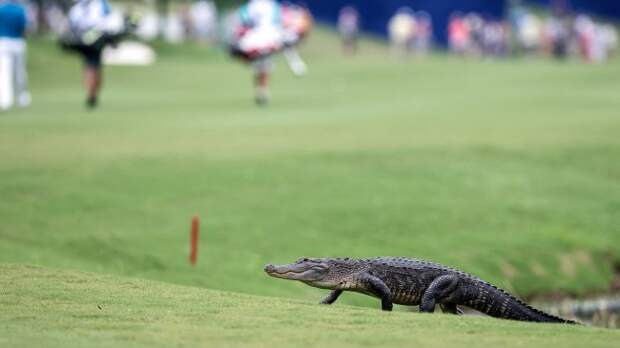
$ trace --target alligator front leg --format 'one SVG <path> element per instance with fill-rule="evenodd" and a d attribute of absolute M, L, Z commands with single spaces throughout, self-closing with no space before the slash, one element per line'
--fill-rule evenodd
<path fill-rule="evenodd" d="M 455 290 L 458 285 L 459 279 L 457 275 L 448 274 L 438 277 L 432 281 L 422 296 L 420 307 L 420 312 L 426 312 L 430 313 L 434 312 L 435 306 L 440 300 L 445 298 L 451 294 Z"/>
<path fill-rule="evenodd" d="M 325 304 L 329 305 L 335 302 L 339 297 L 342 294 L 343 290 L 332 290 L 329 295 L 320 302 L 320 304 Z"/>
<path fill-rule="evenodd" d="M 361 282 L 367 289 L 369 291 L 381 299 L 382 310 L 387 311 L 392 311 L 393 306 L 392 299 L 392 295 L 390 290 L 384 282 L 380 279 L 368 274 L 362 275 Z"/>

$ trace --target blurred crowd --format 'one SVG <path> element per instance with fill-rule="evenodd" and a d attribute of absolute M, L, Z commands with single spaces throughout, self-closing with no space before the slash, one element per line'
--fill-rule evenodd
<path fill-rule="evenodd" d="M 178 43 L 188 40 L 196 40 L 210 42 L 216 41 L 218 34 L 218 9 L 212 0 L 197 0 L 180 4 L 172 9 L 158 9 L 155 0 L 140 1 L 119 3 L 114 9 L 110 15 L 117 20 L 125 14 L 130 13 L 138 18 L 137 27 L 134 33 L 140 39 L 148 41 L 160 38 L 173 43 Z M 69 24 L 68 11 L 76 1 L 70 0 L 58 0 L 56 1 L 20 1 L 26 7 L 29 19 L 29 31 L 35 32 L 48 31 L 60 35 L 67 31 Z"/>
<path fill-rule="evenodd" d="M 500 57 L 508 54 L 510 45 L 510 32 L 509 28 L 504 21 L 484 18 L 479 14 L 475 13 L 462 14 L 457 12 L 452 14 L 449 21 L 447 30 L 449 50 L 454 54 L 469 56 L 479 56 Z"/>
<path fill-rule="evenodd" d="M 577 57 L 586 62 L 597 63 L 605 62 L 609 57 L 617 52 L 618 46 L 618 34 L 613 24 L 599 22 L 586 14 L 574 14 L 564 8 L 555 8 L 550 14 L 545 16 L 539 15 L 522 6 L 512 6 L 506 20 L 487 19 L 476 13 L 463 14 L 455 13 L 451 16 L 448 26 L 448 42 L 450 51 L 455 54 L 470 56 L 489 56 L 493 57 L 531 55 L 547 56 L 562 59 L 570 57 Z"/>
<path fill-rule="evenodd" d="M 604 62 L 618 50 L 618 35 L 614 24 L 600 22 L 587 14 L 573 12 L 565 6 L 552 6 L 548 12 L 535 12 L 517 0 L 512 0 L 506 18 L 490 18 L 479 13 L 464 13 L 456 12 L 451 15 L 445 29 L 449 52 L 458 55 L 474 57 L 493 57 L 535 55 L 559 58 L 578 57 L 587 62 Z M 177 43 L 189 40 L 212 42 L 223 39 L 228 40 L 226 14 L 220 14 L 213 0 L 200 0 L 183 2 L 163 14 L 154 6 L 155 0 L 125 2 L 126 11 L 140 14 L 135 33 L 140 39 L 147 41 L 160 38 Z M 433 31 L 433 18 L 429 13 L 404 7 L 397 10 L 386 25 L 392 50 L 395 54 L 424 53 L 431 51 L 436 40 Z M 28 6 L 29 17 L 41 19 L 32 22 L 31 30 L 38 31 L 37 25 L 43 25 L 59 35 L 67 30 L 67 1 L 46 1 L 41 8 L 33 1 L 24 1 Z M 336 27 L 341 35 L 344 53 L 355 53 L 363 19 L 355 6 L 346 6 L 341 9 Z"/>
<path fill-rule="evenodd" d="M 571 12 L 567 7 L 555 7 L 547 14 L 538 14 L 514 0 L 506 18 L 490 18 L 474 12 L 464 14 L 457 11 L 450 16 L 446 29 L 448 50 L 452 54 L 471 57 L 499 57 L 533 55 L 551 57 L 562 59 L 573 57 L 592 63 L 603 63 L 618 50 L 618 35 L 614 24 L 599 22 L 587 14 Z M 433 19 L 429 13 L 422 11 L 415 11 L 407 6 L 397 10 L 387 24 L 387 31 L 393 53 L 398 55 L 409 54 L 425 54 L 431 50 L 434 42 Z M 353 54 L 356 50 L 356 39 L 359 33 L 362 20 L 358 11 L 349 5 L 340 11 L 338 26 L 345 52 Z"/>
<path fill-rule="evenodd" d="M 406 54 L 410 52 L 421 53 L 428 53 L 432 47 L 433 33 L 433 29 L 432 18 L 430 14 L 424 11 L 414 12 L 410 7 L 403 7 L 397 11 L 388 23 L 388 32 L 393 53 L 398 54 Z"/>
<path fill-rule="evenodd" d="M 87 107 L 96 107 L 102 79 L 102 58 L 105 48 L 125 44 L 127 55 L 117 49 L 117 57 L 125 63 L 131 60 L 148 64 L 154 60 L 154 53 L 148 46 L 134 40 L 131 47 L 121 41 L 130 36 L 145 41 L 160 39 L 174 43 L 190 40 L 208 43 L 218 42 L 228 48 L 232 56 L 250 64 L 254 72 L 255 100 L 262 105 L 268 101 L 268 88 L 272 62 L 271 55 L 282 53 L 293 73 L 298 76 L 304 75 L 308 68 L 295 48 L 312 29 L 312 16 L 307 8 L 283 1 L 269 0 L 248 0 L 241 6 L 220 14 L 213 0 L 197 0 L 178 2 L 157 0 L 123 1 L 112 7 L 108 0 L 0 0 L 0 110 L 14 106 L 28 106 L 31 101 L 27 83 L 25 32 L 55 33 L 66 50 L 82 56 L 84 63 L 84 78 L 87 95 Z M 516 0 L 511 0 L 505 18 L 495 18 L 476 13 L 452 13 L 444 29 L 449 53 L 469 57 L 491 57 L 540 56 L 562 59 L 573 58 L 590 63 L 603 63 L 618 51 L 618 34 L 615 26 L 585 14 L 572 12 L 564 0 L 553 0 L 549 11 L 535 11 Z M 437 24 L 429 12 L 404 7 L 397 10 L 385 25 L 393 55 L 426 54 L 435 48 Z M 345 5 L 338 14 L 337 29 L 341 38 L 343 52 L 348 55 L 357 53 L 363 19 L 357 8 Z M 137 52 L 142 52 L 143 59 L 136 59 Z"/>

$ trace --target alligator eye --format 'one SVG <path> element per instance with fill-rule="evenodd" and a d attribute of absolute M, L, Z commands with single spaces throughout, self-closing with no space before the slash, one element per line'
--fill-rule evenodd
<path fill-rule="evenodd" d="M 301 261 L 306 262 L 310 261 L 309 260 L 308 258 L 305 258 Z"/>

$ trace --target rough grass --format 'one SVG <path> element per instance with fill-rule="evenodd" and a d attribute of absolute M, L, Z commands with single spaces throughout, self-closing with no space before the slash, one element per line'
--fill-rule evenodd
<path fill-rule="evenodd" d="M 63 55 L 48 43 L 34 41 L 30 48 L 30 64 L 35 103 L 31 109 L 0 114 L 0 261 L 139 277 L 237 292 L 315 300 L 322 295 L 318 290 L 266 278 L 261 271 L 266 262 L 286 262 L 301 256 L 405 256 L 426 258 L 464 269 L 521 295 L 550 291 L 581 293 L 605 289 L 612 277 L 612 264 L 620 259 L 620 97 L 620 62 L 597 66 L 534 60 L 495 62 L 477 62 L 439 56 L 403 61 L 389 59 L 383 46 L 364 42 L 361 55 L 350 60 L 340 57 L 336 40 L 319 31 L 303 51 L 312 69 L 305 79 L 295 79 L 280 63 L 273 80 L 273 104 L 260 110 L 251 103 L 250 75 L 247 67 L 228 61 L 222 53 L 197 47 L 164 50 L 159 63 L 147 68 L 109 67 L 101 109 L 94 112 L 83 111 L 78 59 Z M 193 214 L 202 216 L 201 251 L 197 268 L 187 266 L 187 232 Z M 360 296 L 344 296 L 344 304 L 371 304 Z"/>
<path fill-rule="evenodd" d="M 153 347 L 176 346 L 207 347 L 401 347 L 405 346 L 426 347 L 593 347 L 615 347 L 620 337 L 620 331 L 562 325 L 524 323 L 479 317 L 459 317 L 440 314 L 428 315 L 400 312 L 385 313 L 377 309 L 347 306 L 337 304 L 329 307 L 307 302 L 238 294 L 148 281 L 34 267 L 0 264 L 0 347 Z"/>

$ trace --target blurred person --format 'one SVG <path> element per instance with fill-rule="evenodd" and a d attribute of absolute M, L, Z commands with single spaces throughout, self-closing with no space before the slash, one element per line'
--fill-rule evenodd
<path fill-rule="evenodd" d="M 597 23 L 589 16 L 584 14 L 579 14 L 574 21 L 574 29 L 580 53 L 583 60 L 590 63 L 604 63 L 612 53 L 614 49 L 614 44 L 616 32 L 613 27 L 609 28 L 608 26 Z"/>
<path fill-rule="evenodd" d="M 597 30 L 596 25 L 590 17 L 584 14 L 579 14 L 574 21 L 574 27 L 573 29 L 576 35 L 577 43 L 579 48 L 579 52 L 583 60 L 587 62 L 593 62 L 595 59 L 596 40 Z"/>
<path fill-rule="evenodd" d="M 595 24 L 595 35 L 593 47 L 592 51 L 592 61 L 596 63 L 603 63 L 607 61 L 610 55 L 610 52 L 608 43 L 607 38 L 604 31 L 604 26 L 599 24 Z"/>
<path fill-rule="evenodd" d="M 455 54 L 460 55 L 464 55 L 468 52 L 468 47 L 470 44 L 470 29 L 468 23 L 460 13 L 453 13 L 450 17 L 448 25 L 448 38 L 450 51 Z"/>
<path fill-rule="evenodd" d="M 425 54 L 429 52 L 431 48 L 433 36 L 433 30 L 432 17 L 428 12 L 420 11 L 415 14 L 416 24 L 416 28 L 414 34 L 414 40 L 413 44 L 415 52 L 418 53 Z"/>
<path fill-rule="evenodd" d="M 47 27 L 51 30 L 51 32 L 56 34 L 61 35 L 68 30 L 68 20 L 67 16 L 59 4 L 55 3 L 51 3 L 46 5 L 43 9 L 39 9 L 39 11 L 43 11 L 45 13 L 43 15 L 45 19 Z"/>
<path fill-rule="evenodd" d="M 168 43 L 177 44 L 183 43 L 189 31 L 188 17 L 187 12 L 180 11 L 178 12 L 174 12 L 168 13 L 163 22 L 163 37 Z"/>
<path fill-rule="evenodd" d="M 97 106 L 103 78 L 102 73 L 102 52 L 106 45 L 115 44 L 133 28 L 126 17 L 113 16 L 108 0 L 77 0 L 70 9 L 68 14 L 69 24 L 69 30 L 61 39 L 61 44 L 63 48 L 77 52 L 82 56 L 84 63 L 84 79 L 87 96 L 86 103 L 87 108 L 91 109 Z"/>
<path fill-rule="evenodd" d="M 508 18 L 510 26 L 510 36 L 512 52 L 517 55 L 519 55 L 522 53 L 523 49 L 520 38 L 520 35 L 523 29 L 525 16 L 526 16 L 528 12 L 523 5 L 521 0 L 510 0 L 508 3 Z"/>
<path fill-rule="evenodd" d="M 601 34 L 603 37 L 606 44 L 608 55 L 612 55 L 616 53 L 618 49 L 618 33 L 614 25 L 608 24 L 604 24 L 601 28 Z"/>
<path fill-rule="evenodd" d="M 200 41 L 212 42 L 216 39 L 217 23 L 217 8 L 212 0 L 197 0 L 190 6 L 190 15 L 192 27 L 192 35 Z"/>
<path fill-rule="evenodd" d="M 609 25 L 603 24 L 595 23 L 594 36 L 591 59 L 591 62 L 596 63 L 605 63 L 613 54 L 617 45 L 617 33 L 614 27 Z"/>
<path fill-rule="evenodd" d="M 483 52 L 486 56 L 495 57 L 500 57 L 504 55 L 507 49 L 508 35 L 506 31 L 503 23 L 499 21 L 487 21 L 484 23 L 482 43 Z"/>
<path fill-rule="evenodd" d="M 416 30 L 416 20 L 413 11 L 408 7 L 400 7 L 388 23 L 388 30 L 392 51 L 395 55 L 405 55 L 409 54 L 413 44 L 413 41 Z"/>
<path fill-rule="evenodd" d="M 544 27 L 544 36 L 548 53 L 553 57 L 557 59 L 563 59 L 567 57 L 569 49 L 570 38 L 571 32 L 566 22 L 562 19 L 553 16 L 546 19 Z"/>
<path fill-rule="evenodd" d="M 557 59 L 564 59 L 568 56 L 572 30 L 571 20 L 569 13 L 568 3 L 564 0 L 556 0 L 552 2 L 552 15 L 547 20 L 545 27 L 545 36 L 548 42 L 551 55 Z"/>
<path fill-rule="evenodd" d="M 181 35 L 183 39 L 190 38 L 193 36 L 193 22 L 191 14 L 190 6 L 186 5 L 187 4 L 183 4 L 179 6 L 176 12 L 176 16 L 178 19 L 180 25 Z"/>
<path fill-rule="evenodd" d="M 351 6 L 344 6 L 341 10 L 338 17 L 338 29 L 341 39 L 343 51 L 346 54 L 356 54 L 358 47 L 358 39 L 360 27 L 360 21 L 359 14 L 355 7 Z"/>
<path fill-rule="evenodd" d="M 523 17 L 519 32 L 517 33 L 518 39 L 518 43 L 522 50 L 526 53 L 530 54 L 538 51 L 541 45 L 542 27 L 540 19 L 535 15 L 531 13 L 525 13 L 527 14 Z"/>
<path fill-rule="evenodd" d="M 150 41 L 154 40 L 158 37 L 159 33 L 159 18 L 157 13 L 153 11 L 149 11 L 141 15 L 135 33 L 141 40 Z"/>
<path fill-rule="evenodd" d="M 542 33 L 541 23 L 538 17 L 532 13 L 523 5 L 521 0 L 510 0 L 509 17 L 509 40 L 508 47 L 510 47 L 512 53 L 519 55 L 523 53 L 530 54 L 535 52 L 540 48 Z"/>
<path fill-rule="evenodd" d="M 474 56 L 479 56 L 483 53 L 484 45 L 483 39 L 484 41 L 485 20 L 477 13 L 471 12 L 466 15 L 464 19 L 466 23 L 468 30 L 469 37 L 468 44 L 466 47 L 466 51 L 467 55 Z"/>
<path fill-rule="evenodd" d="M 27 25 L 27 16 L 25 7 L 14 0 L 0 0 L 0 109 L 5 110 L 10 108 L 15 104 L 20 107 L 25 107 L 30 104 L 31 99 L 27 84 L 26 55 L 26 47 L 25 36 Z"/>
<path fill-rule="evenodd" d="M 282 26 L 282 10 L 280 4 L 273 0 L 251 0 L 238 10 L 238 21 L 234 41 L 231 45 L 231 51 L 233 55 L 251 63 L 254 70 L 255 100 L 258 105 L 265 105 L 269 100 L 269 80 L 272 69 L 272 63 L 271 56 L 284 48 L 284 34 Z"/>

